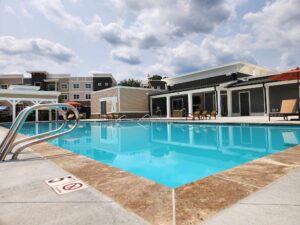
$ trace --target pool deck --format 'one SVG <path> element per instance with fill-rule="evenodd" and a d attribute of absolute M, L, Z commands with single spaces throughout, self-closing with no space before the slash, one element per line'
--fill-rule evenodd
<path fill-rule="evenodd" d="M 22 161 L 0 163 L 0 176 L 1 180 L 0 193 L 1 198 L 0 209 L 2 213 L 0 217 L 0 224 L 18 224 L 18 220 L 25 224 L 42 224 L 34 221 L 41 213 L 41 219 L 52 221 L 47 224 L 69 224 L 68 221 L 73 220 L 75 224 L 99 224 L 99 220 L 106 224 L 164 224 L 168 225 L 197 224 L 243 224 L 273 224 L 293 224 L 299 217 L 300 213 L 299 209 L 300 163 L 300 145 L 281 152 L 261 158 L 231 169 L 180 187 L 172 189 L 143 178 L 106 165 L 88 158 L 46 143 L 43 143 L 32 147 L 33 152 L 27 152 L 20 156 L 34 159 Z M 45 184 L 44 180 L 66 174 L 73 174 L 88 184 L 91 188 L 61 196 L 57 195 Z M 6 129 L 0 127 L 0 140 L 5 135 Z M 89 199 L 90 203 L 81 203 L 76 201 Z M 278 223 L 269 223 L 274 219 L 280 216 Z M 70 201 L 74 203 L 61 204 L 60 201 Z M 40 213 L 43 207 L 50 209 Z M 259 223 L 253 223 L 256 216 Z M 33 174 L 30 178 L 24 174 Z M 300 124 L 294 121 L 290 124 Z M 50 204 L 42 202 L 49 200 Z M 27 207 L 24 211 L 24 203 Z M 33 179 L 33 183 L 28 182 Z"/>

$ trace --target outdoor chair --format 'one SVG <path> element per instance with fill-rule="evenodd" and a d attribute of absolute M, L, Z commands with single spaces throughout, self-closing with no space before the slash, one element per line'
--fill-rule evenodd
<path fill-rule="evenodd" d="M 199 120 L 200 118 L 200 114 L 203 112 L 200 110 L 196 110 L 193 114 L 193 118 L 191 119 L 195 120 L 196 116 Z"/>
<path fill-rule="evenodd" d="M 217 114 L 217 112 L 216 111 L 212 111 L 209 115 L 210 119 L 212 118 L 210 117 L 214 117 L 216 120 Z"/>
<path fill-rule="evenodd" d="M 288 120 L 288 116 L 295 116 L 299 114 L 297 113 L 296 112 L 297 100 L 295 99 L 288 99 L 286 100 L 282 100 L 281 105 L 281 107 L 280 112 L 275 112 L 269 113 L 269 122 L 271 117 L 283 117 L 284 120 Z"/>
<path fill-rule="evenodd" d="M 209 114 L 207 110 L 204 110 L 199 116 L 200 119 L 205 119 L 209 117 Z"/>

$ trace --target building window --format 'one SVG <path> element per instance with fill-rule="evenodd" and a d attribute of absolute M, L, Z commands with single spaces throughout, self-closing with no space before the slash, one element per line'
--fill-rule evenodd
<path fill-rule="evenodd" d="M 48 84 L 48 91 L 55 91 L 56 89 L 56 85 L 54 84 Z"/>
<path fill-rule="evenodd" d="M 106 82 L 105 85 L 106 86 L 110 85 Z"/>
<path fill-rule="evenodd" d="M 79 98 L 79 94 L 75 94 L 73 97 L 75 97 L 73 98 L 78 100 Z"/>
<path fill-rule="evenodd" d="M 64 83 L 62 84 L 61 85 L 61 89 L 64 90 L 68 89 L 68 84 Z"/>
<path fill-rule="evenodd" d="M 34 86 L 39 86 L 40 87 L 41 86 L 41 82 L 34 82 Z"/>
<path fill-rule="evenodd" d="M 6 84 L 1 84 L 0 87 L 0 89 L 8 89 L 8 85 Z"/>
<path fill-rule="evenodd" d="M 159 86 L 157 86 L 156 89 L 160 90 L 162 88 Z"/>
<path fill-rule="evenodd" d="M 99 81 L 98 86 L 101 87 L 102 85 L 101 81 L 100 83 Z"/>
<path fill-rule="evenodd" d="M 66 94 L 62 94 L 61 97 L 62 100 L 68 100 L 68 95 Z"/>
<path fill-rule="evenodd" d="M 91 83 L 86 83 L 85 86 L 86 89 L 90 89 L 91 87 Z"/>
<path fill-rule="evenodd" d="M 91 99 L 91 94 L 86 94 L 86 99 Z"/>
<path fill-rule="evenodd" d="M 79 89 L 80 88 L 80 84 L 76 83 L 74 84 L 73 85 L 74 90 L 75 89 Z"/>

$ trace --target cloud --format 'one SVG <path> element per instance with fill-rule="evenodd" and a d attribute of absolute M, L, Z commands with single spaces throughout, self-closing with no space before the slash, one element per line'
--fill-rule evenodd
<path fill-rule="evenodd" d="M 37 38 L 23 39 L 17 39 L 11 36 L 2 36 L 0 39 L 0 56 L 1 60 L 0 65 L 2 69 L 9 68 L 21 68 L 23 69 L 27 67 L 39 67 L 46 66 L 51 68 L 52 66 L 56 67 L 74 63 L 76 58 L 75 53 L 71 49 L 67 48 L 60 44 L 49 41 L 49 40 Z"/>
<path fill-rule="evenodd" d="M 141 64 L 141 62 L 139 58 L 136 54 L 136 53 L 131 50 L 127 48 L 123 48 L 119 49 L 113 50 L 111 54 L 113 58 L 124 63 L 131 64 L 129 65 L 134 65 Z"/>
<path fill-rule="evenodd" d="M 12 7 L 8 5 L 4 5 L 3 10 L 4 13 L 6 13 L 10 14 L 15 15 L 15 11 L 14 10 Z"/>
<path fill-rule="evenodd" d="M 244 61 L 251 62 L 255 63 L 255 60 L 250 51 L 247 50 L 247 46 L 251 43 L 251 37 L 247 35 L 239 35 L 235 37 L 218 38 L 214 36 L 205 37 L 199 45 L 190 41 L 185 41 L 176 47 L 174 48 L 166 48 L 161 52 L 160 57 L 162 64 L 173 69 L 174 74 L 191 72 L 206 67 L 219 65 L 236 61 Z"/>

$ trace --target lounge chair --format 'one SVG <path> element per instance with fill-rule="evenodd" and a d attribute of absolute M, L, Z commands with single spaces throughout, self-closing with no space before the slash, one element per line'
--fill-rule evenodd
<path fill-rule="evenodd" d="M 209 117 L 209 114 L 207 110 L 204 110 L 199 116 L 200 119 L 205 119 Z"/>
<path fill-rule="evenodd" d="M 297 100 L 295 99 L 289 99 L 285 100 L 282 100 L 280 112 L 275 112 L 269 113 L 269 122 L 271 117 L 282 117 L 285 119 L 283 120 L 288 120 L 288 116 L 295 116 L 299 114 L 297 113 L 296 112 Z"/>
<path fill-rule="evenodd" d="M 69 120 L 73 120 L 75 117 L 75 115 L 73 114 L 69 114 L 67 118 Z"/>
<path fill-rule="evenodd" d="M 199 120 L 200 118 L 200 114 L 203 112 L 200 110 L 198 110 L 193 113 L 193 118 L 192 118 L 194 121 L 197 116 Z"/>
<path fill-rule="evenodd" d="M 216 111 L 212 111 L 209 115 L 210 119 L 212 118 L 210 117 L 214 117 L 216 120 L 217 114 L 217 112 Z"/>

